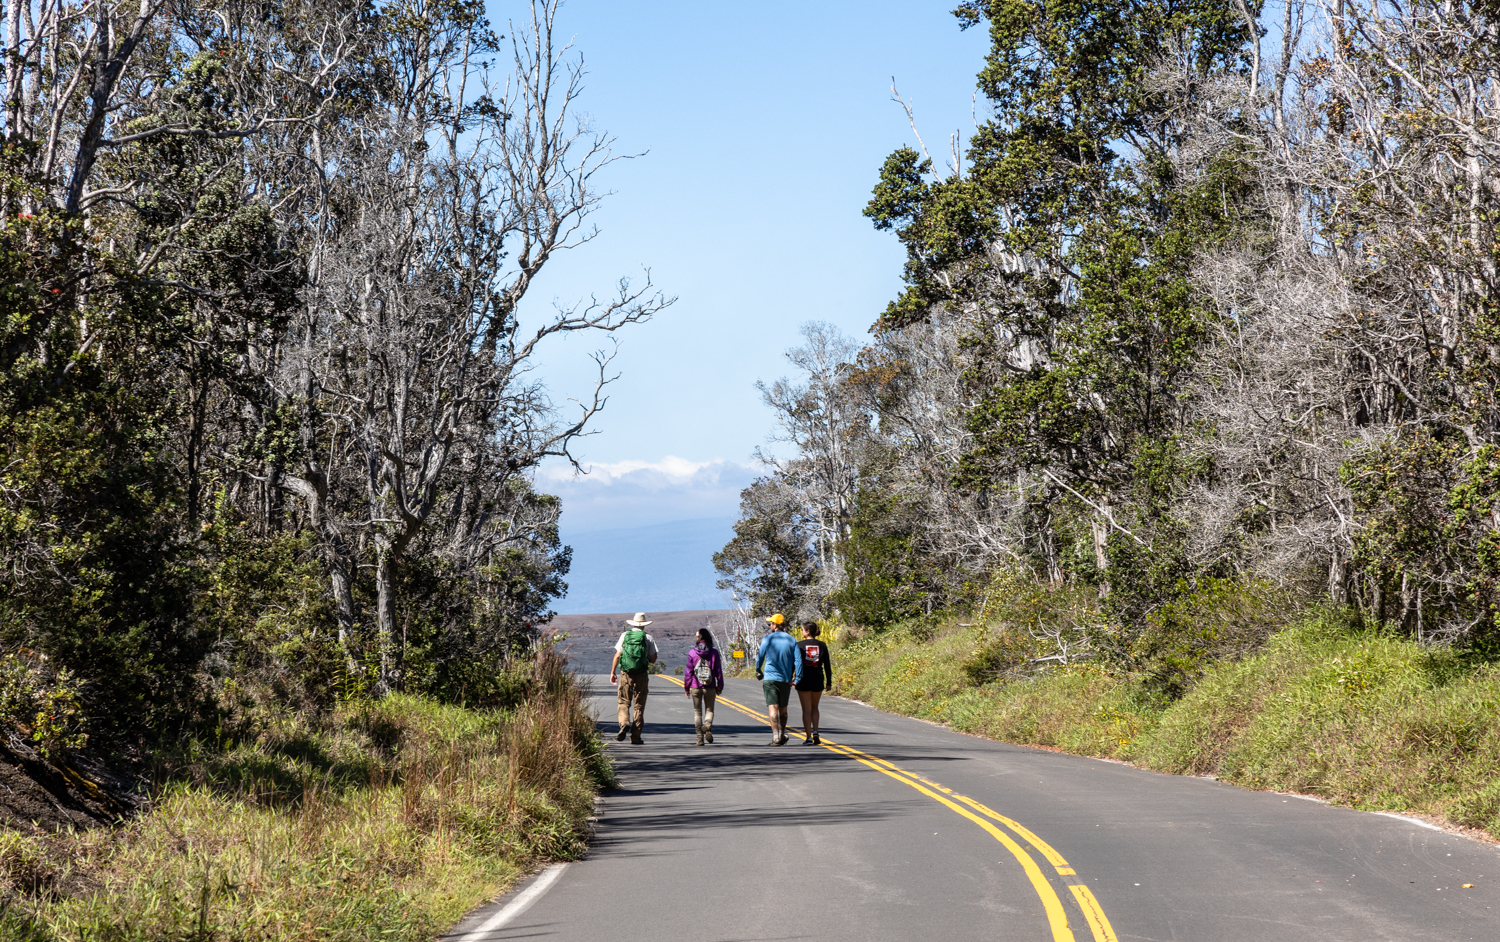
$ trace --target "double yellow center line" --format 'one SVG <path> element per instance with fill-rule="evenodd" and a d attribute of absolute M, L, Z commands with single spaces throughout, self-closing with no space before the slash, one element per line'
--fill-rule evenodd
<path fill-rule="evenodd" d="M 998 826 L 1002 825 L 1030 845 L 1062 876 L 1075 876 L 1076 872 L 1059 853 L 1034 833 L 1019 823 L 998 813 L 979 802 L 859 749 L 819 737 L 824 748 L 852 759 L 916 790 L 984 829 L 1009 851 L 1020 864 L 1038 895 L 1049 923 L 1054 942 L 1076 942 L 1063 902 L 1047 875 L 1028 850 Z M 1067 885 L 1096 942 L 1119 942 L 1097 899 L 1084 883 Z M 768 725 L 769 716 L 720 695 L 716 701 Z M 666 675 L 657 675 L 681 687 L 682 682 Z"/>

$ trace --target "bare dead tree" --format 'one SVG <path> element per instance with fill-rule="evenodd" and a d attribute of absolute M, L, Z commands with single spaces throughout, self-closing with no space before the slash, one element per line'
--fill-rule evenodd
<path fill-rule="evenodd" d="M 764 403 L 773 410 L 781 429 L 770 440 L 794 445 L 800 457 L 794 462 L 784 462 L 757 450 L 757 456 L 803 494 L 817 526 L 817 548 L 821 569 L 836 581 L 841 568 L 840 546 L 847 537 L 859 469 L 858 446 L 867 418 L 851 399 L 844 381 L 858 346 L 829 324 L 811 321 L 800 329 L 806 344 L 787 351 L 787 359 L 803 374 L 796 380 L 782 378 L 771 383 L 757 382 Z"/>
<path fill-rule="evenodd" d="M 451 514 L 449 546 L 482 555 L 525 534 L 502 510 L 509 484 L 549 455 L 569 458 L 569 446 L 605 404 L 609 356 L 599 355 L 597 381 L 572 418 L 561 418 L 543 388 L 527 376 L 534 353 L 552 336 L 583 331 L 611 332 L 647 319 L 669 302 L 650 287 L 621 282 L 616 296 L 558 310 L 536 327 L 523 327 L 517 308 L 538 270 L 557 252 L 588 241 L 584 223 L 600 198 L 592 176 L 613 160 L 609 141 L 571 113 L 583 81 L 581 69 L 552 39 L 556 2 L 534 4 L 532 19 L 512 43 L 514 72 L 504 94 L 484 85 L 478 59 L 486 50 L 481 19 L 418 21 L 409 36 L 392 37 L 391 57 L 405 94 L 339 140 L 328 198 L 337 220 L 319 238 L 297 349 L 287 354 L 278 383 L 283 398 L 303 401 L 306 447 L 301 469 L 280 473 L 279 484 L 301 499 L 325 546 L 346 645 L 377 660 L 380 688 L 399 685 L 401 673 L 396 624 L 396 568 L 413 541 L 442 514 Z M 350 579 L 362 545 L 372 553 L 377 600 L 373 636 L 358 639 Z"/>

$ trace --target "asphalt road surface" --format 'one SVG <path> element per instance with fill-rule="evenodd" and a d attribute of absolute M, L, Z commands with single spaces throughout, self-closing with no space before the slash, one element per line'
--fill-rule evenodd
<path fill-rule="evenodd" d="M 839 699 L 823 699 L 823 746 L 771 746 L 758 682 L 731 679 L 724 696 L 749 709 L 740 713 L 720 699 L 713 745 L 695 746 L 690 703 L 672 680 L 653 676 L 643 746 L 614 742 L 615 700 L 606 678 L 595 678 L 596 708 L 617 764 L 620 787 L 602 796 L 594 848 L 586 859 L 550 870 L 471 916 L 445 938 L 467 942 L 528 939 L 591 942 L 774 940 L 1139 940 L 1495 942 L 1500 939 L 1500 850 L 1414 822 L 1205 780 L 1144 772 L 1121 764 L 990 742 Z"/>

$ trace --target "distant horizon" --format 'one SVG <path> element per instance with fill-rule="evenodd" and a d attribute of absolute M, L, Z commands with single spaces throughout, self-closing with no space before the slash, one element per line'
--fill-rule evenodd
<path fill-rule="evenodd" d="M 684 609 L 672 611 L 662 610 L 653 610 L 645 612 L 648 620 L 657 619 L 665 620 L 674 616 L 727 614 L 736 611 L 733 607 L 716 609 Z M 620 616 L 629 617 L 637 614 L 639 610 L 623 612 L 555 613 L 554 619 L 571 619 L 598 618 Z"/>
<path fill-rule="evenodd" d="M 733 517 L 713 516 L 621 527 L 610 527 L 564 534 L 564 542 L 574 550 L 571 572 L 565 578 L 570 591 L 552 604 L 559 615 L 582 615 L 651 610 L 664 612 L 729 610 L 733 605 L 727 593 L 717 588 L 712 556 L 733 536 Z"/>

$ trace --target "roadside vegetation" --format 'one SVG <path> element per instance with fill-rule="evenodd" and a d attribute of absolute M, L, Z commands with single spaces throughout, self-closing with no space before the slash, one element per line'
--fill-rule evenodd
<path fill-rule="evenodd" d="M 607 776 L 577 691 L 536 637 L 566 585 L 571 553 L 558 536 L 560 501 L 531 487 L 537 464 L 568 453 L 604 406 L 605 354 L 593 385 L 560 410 L 531 373 L 535 354 L 562 334 L 609 334 L 648 319 L 667 302 L 643 279 L 585 303 L 532 309 L 528 288 L 553 256 L 588 241 L 612 142 L 579 114 L 582 60 L 552 36 L 558 0 L 519 4 L 502 31 L 488 22 L 484 2 L 56 3 L 22 1 L 8 5 L 0 116 L 0 787 L 0 938 L 77 940 L 427 938 L 536 862 L 578 854 L 595 789 Z"/>
<path fill-rule="evenodd" d="M 881 167 L 865 214 L 906 249 L 905 284 L 862 341 L 815 322 L 786 356 L 791 375 L 759 386 L 780 427 L 715 566 L 748 614 L 784 613 L 841 626 L 843 689 L 880 706 L 995 736 L 1369 806 L 1425 811 L 1496 833 L 1496 663 L 1500 661 L 1500 161 L 1492 130 L 1500 120 L 1500 24 L 1493 3 L 1198 2 L 1125 6 L 1100 0 L 964 0 L 955 11 L 959 28 L 987 30 L 989 51 L 976 65 L 976 128 L 933 154 L 916 131 Z"/>
<path fill-rule="evenodd" d="M 946 724 L 957 730 L 1006 741 L 1131 762 L 1145 769 L 1178 774 L 1203 775 L 1251 788 L 1307 794 L 1360 809 L 1415 813 L 1500 836 L 1500 661 L 1470 648 L 1425 646 L 1347 614 L 1327 611 L 1307 615 L 1276 633 L 1252 655 L 1211 665 L 1181 697 L 1163 690 L 1149 675 L 1111 670 L 1089 660 L 1038 664 L 1033 659 L 1039 640 L 1022 625 L 993 619 L 966 625 L 955 619 L 915 619 L 874 634 L 836 630 L 837 692 L 887 710 Z"/>
<path fill-rule="evenodd" d="M 144 813 L 110 827 L 51 832 L 36 828 L 0 831 L 0 937 L 21 942 L 104 939 L 133 940 L 429 940 L 540 862 L 576 857 L 585 850 L 594 794 L 611 776 L 592 718 L 558 656 L 545 652 L 537 659 L 513 664 L 505 677 L 512 703 L 480 711 L 402 694 L 341 705 L 319 718 L 288 711 L 265 717 L 253 740 L 184 751 Z"/>

